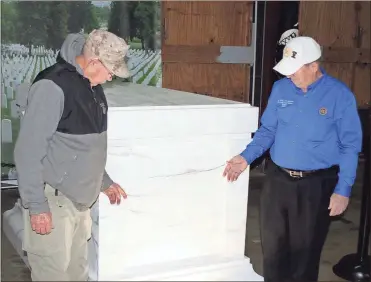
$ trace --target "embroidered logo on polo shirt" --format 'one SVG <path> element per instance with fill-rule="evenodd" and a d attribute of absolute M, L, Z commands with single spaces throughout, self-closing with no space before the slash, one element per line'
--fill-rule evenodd
<path fill-rule="evenodd" d="M 321 107 L 319 111 L 320 115 L 326 115 L 327 113 L 327 109 L 323 107 L 322 108 Z"/>
<path fill-rule="evenodd" d="M 277 102 L 282 108 L 287 107 L 287 106 L 292 104 L 295 102 L 291 100 L 287 100 L 279 99 Z"/>

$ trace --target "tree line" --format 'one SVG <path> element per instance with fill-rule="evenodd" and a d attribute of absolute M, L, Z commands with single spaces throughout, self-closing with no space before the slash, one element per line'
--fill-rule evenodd
<path fill-rule="evenodd" d="M 110 6 L 100 7 L 93 5 L 91 1 L 1 1 L 1 10 L 2 44 L 7 43 L 18 43 L 28 47 L 35 46 L 43 46 L 55 50 L 59 49 L 68 33 L 75 33 L 84 30 L 85 33 L 89 33 L 93 29 L 106 26 L 108 30 L 129 41 L 136 39 L 140 40 L 142 48 L 147 49 L 155 49 L 155 38 L 159 34 L 160 26 L 160 6 L 159 1 L 112 1 Z"/>
<path fill-rule="evenodd" d="M 111 11 L 108 24 L 108 30 L 113 33 L 129 41 L 133 41 L 133 39 L 137 38 L 141 41 L 142 49 L 150 49 L 154 50 L 156 46 L 156 39 L 159 39 L 160 28 L 161 24 L 160 5 L 160 1 L 113 1 L 111 4 Z"/>
<path fill-rule="evenodd" d="M 42 46 L 56 50 L 60 48 L 67 34 L 81 31 L 83 28 L 87 33 L 100 25 L 97 11 L 99 8 L 92 5 L 91 1 L 78 1 L 80 2 L 67 1 L 2 1 L 1 23 L 2 27 L 2 43 L 18 43 L 30 47 L 31 45 Z"/>

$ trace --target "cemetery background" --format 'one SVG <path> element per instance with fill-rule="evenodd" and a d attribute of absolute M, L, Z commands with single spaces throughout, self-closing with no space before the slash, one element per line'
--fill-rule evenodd
<path fill-rule="evenodd" d="M 160 1 L 55 1 L 51 2 L 23 1 L 1 1 L 1 66 L 2 70 L 1 81 L 1 147 L 2 179 L 16 179 L 16 171 L 12 168 L 14 165 L 13 152 L 19 129 L 19 114 L 17 110 L 15 98 L 17 86 L 24 82 L 32 82 L 37 74 L 54 63 L 60 47 L 68 33 L 82 32 L 86 34 L 96 28 L 103 28 L 125 39 L 130 45 L 127 63 L 132 76 L 125 80 L 116 77 L 112 82 L 107 82 L 104 87 L 111 87 L 117 84 L 134 83 L 158 87 L 162 86 L 161 50 L 160 29 Z"/>

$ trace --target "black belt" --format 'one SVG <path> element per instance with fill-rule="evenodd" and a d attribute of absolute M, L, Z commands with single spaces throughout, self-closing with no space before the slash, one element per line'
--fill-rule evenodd
<path fill-rule="evenodd" d="M 333 166 L 329 168 L 314 170 L 304 171 L 288 169 L 278 166 L 277 166 L 278 168 L 286 173 L 293 178 L 303 178 L 312 175 L 322 172 L 324 172 L 334 170 L 334 171 L 338 169 L 338 166 Z"/>
<path fill-rule="evenodd" d="M 58 189 L 55 189 L 55 196 L 58 196 L 59 194 L 59 193 Z"/>

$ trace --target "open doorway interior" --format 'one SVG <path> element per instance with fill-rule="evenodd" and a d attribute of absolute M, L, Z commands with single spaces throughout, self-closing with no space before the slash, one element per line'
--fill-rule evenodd
<path fill-rule="evenodd" d="M 253 105 L 259 107 L 260 117 L 265 109 L 267 104 L 273 83 L 283 77 L 273 70 L 274 65 L 282 58 L 283 50 L 287 42 L 298 35 L 299 27 L 299 1 L 256 1 L 257 8 L 255 17 L 254 19 L 257 25 L 256 54 L 255 69 L 256 67 L 254 82 L 255 86 Z M 268 152 L 253 163 L 252 167 L 260 166 L 263 172 L 265 169 L 265 161 L 269 156 Z"/>
<path fill-rule="evenodd" d="M 259 106 L 261 113 L 265 109 L 273 83 L 283 77 L 273 70 L 274 65 L 282 58 L 283 50 L 288 41 L 297 36 L 298 36 L 299 26 L 299 1 L 258 1 L 257 23 L 258 27 L 257 48 L 257 65 L 261 64 L 260 71 L 260 79 L 257 83 L 261 82 L 260 93 L 255 93 L 260 96 L 259 103 L 254 106 Z"/>

